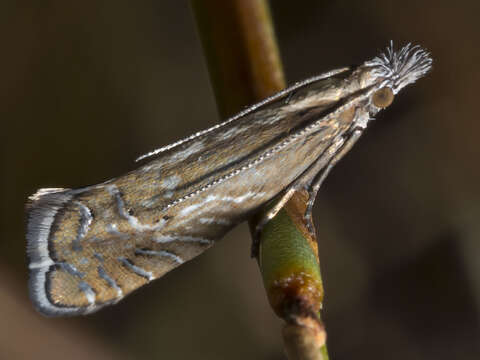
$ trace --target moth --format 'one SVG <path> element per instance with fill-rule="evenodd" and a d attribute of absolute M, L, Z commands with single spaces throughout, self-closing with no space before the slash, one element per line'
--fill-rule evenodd
<path fill-rule="evenodd" d="M 431 69 L 432 60 L 428 52 L 417 46 L 408 45 L 396 52 L 391 44 L 384 53 L 358 66 L 340 68 L 298 83 L 250 107 L 224 122 L 142 156 L 142 163 L 136 170 L 99 184 L 77 189 L 51 188 L 41 189 L 28 199 L 27 249 L 30 276 L 29 285 L 31 298 L 38 311 L 49 316 L 75 315 L 91 313 L 107 305 L 116 303 L 128 294 L 205 251 L 233 227 L 246 219 L 262 206 L 274 201 L 282 205 L 296 188 L 310 191 L 312 202 L 323 180 L 334 165 L 351 147 L 363 132 L 376 113 L 389 106 L 399 91 L 427 73 Z M 280 206 L 275 206 L 259 224 L 266 224 Z M 311 205 L 304 216 L 310 216 Z"/>

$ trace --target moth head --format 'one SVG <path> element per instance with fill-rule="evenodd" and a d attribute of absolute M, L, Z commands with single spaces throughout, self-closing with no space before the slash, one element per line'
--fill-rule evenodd
<path fill-rule="evenodd" d="M 359 69 L 361 87 L 365 89 L 370 89 L 369 93 L 370 113 L 374 114 L 380 110 L 387 107 L 392 103 L 395 96 L 401 89 L 422 77 L 432 68 L 432 59 L 429 53 L 419 46 L 414 46 L 408 44 L 396 52 L 393 47 L 393 41 L 390 44 L 383 53 L 371 60 L 364 63 Z"/>
<path fill-rule="evenodd" d="M 389 87 L 395 96 L 401 89 L 422 77 L 431 70 L 432 64 L 432 59 L 429 53 L 418 45 L 412 46 L 410 43 L 396 52 L 393 47 L 393 42 L 390 42 L 390 46 L 387 47 L 385 52 L 369 61 L 365 62 L 363 66 L 367 69 L 372 81 L 381 83 L 381 87 Z"/>

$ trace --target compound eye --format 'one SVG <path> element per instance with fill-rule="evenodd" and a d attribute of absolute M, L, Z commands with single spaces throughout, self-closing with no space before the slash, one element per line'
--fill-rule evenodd
<path fill-rule="evenodd" d="M 384 87 L 375 92 L 372 97 L 372 101 L 375 106 L 379 108 L 385 108 L 389 106 L 393 101 L 394 97 L 394 95 L 390 87 Z"/>

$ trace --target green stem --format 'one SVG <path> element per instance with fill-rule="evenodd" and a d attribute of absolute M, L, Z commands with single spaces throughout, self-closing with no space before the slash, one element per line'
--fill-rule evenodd
<path fill-rule="evenodd" d="M 267 0 L 191 0 L 207 61 L 208 67 L 220 114 L 224 118 L 232 115 L 248 105 L 258 101 L 284 88 L 285 81 Z M 315 236 L 309 233 L 303 216 L 308 199 L 308 194 L 299 191 L 264 228 L 260 236 L 261 240 L 259 264 L 269 301 L 276 314 L 288 322 L 283 331 L 285 345 L 289 359 L 328 359 L 325 343 L 325 332 L 319 316 L 323 298 L 323 289 L 319 266 L 317 246 Z M 267 209 L 263 210 L 249 222 L 252 229 L 256 227 L 256 221 Z"/>

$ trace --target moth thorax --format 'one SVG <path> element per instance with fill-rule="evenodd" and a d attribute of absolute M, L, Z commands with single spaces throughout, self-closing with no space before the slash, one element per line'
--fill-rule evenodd
<path fill-rule="evenodd" d="M 372 102 L 376 107 L 381 108 L 385 108 L 387 107 L 393 102 L 394 96 L 392 89 L 388 87 L 383 87 L 375 92 L 372 96 Z"/>

